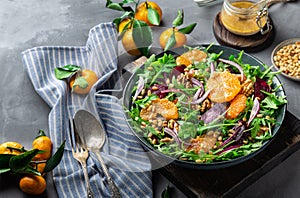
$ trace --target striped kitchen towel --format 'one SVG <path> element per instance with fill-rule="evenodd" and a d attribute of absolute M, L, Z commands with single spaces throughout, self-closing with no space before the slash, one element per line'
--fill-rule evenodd
<path fill-rule="evenodd" d="M 51 108 L 49 116 L 49 134 L 53 142 L 54 152 L 62 142 L 66 140 L 65 152 L 61 162 L 53 171 L 53 177 L 56 189 L 59 197 L 85 197 L 86 191 L 83 173 L 79 163 L 73 157 L 71 151 L 69 127 L 69 120 L 74 114 L 76 110 L 83 108 L 88 110 L 96 115 L 103 125 L 107 132 L 107 138 L 101 153 L 112 177 L 116 184 L 119 188 L 123 197 L 152 197 L 152 183 L 151 164 L 149 158 L 135 138 L 131 133 L 124 119 L 122 107 L 117 97 L 112 94 L 107 94 L 104 91 L 109 89 L 111 93 L 122 89 L 118 72 L 118 49 L 117 34 L 112 23 L 104 23 L 96 26 L 90 30 L 86 46 L 82 47 L 60 46 L 49 46 L 37 47 L 21 52 L 23 64 L 27 72 L 36 91 Z M 98 81 L 94 86 L 89 94 L 84 96 L 71 93 L 66 82 L 55 78 L 54 71 L 55 67 L 63 66 L 68 64 L 73 64 L 95 71 L 99 77 Z M 109 190 L 107 180 L 95 155 L 91 152 L 87 162 L 92 190 L 96 197 L 110 197 L 111 193 Z"/>

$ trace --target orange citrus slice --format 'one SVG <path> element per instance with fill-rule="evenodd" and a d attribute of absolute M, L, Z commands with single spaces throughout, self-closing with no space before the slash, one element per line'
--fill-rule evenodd
<path fill-rule="evenodd" d="M 212 90 L 211 91 L 208 97 L 211 101 L 221 103 L 225 102 L 229 102 L 234 99 L 235 96 L 239 93 L 241 89 L 241 85 L 239 80 L 237 76 L 227 71 L 223 71 L 225 72 L 214 72 L 207 82 L 207 86 L 208 90 Z"/>

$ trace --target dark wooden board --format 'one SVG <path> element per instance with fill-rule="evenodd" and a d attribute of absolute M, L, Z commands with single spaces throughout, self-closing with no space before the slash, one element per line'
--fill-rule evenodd
<path fill-rule="evenodd" d="M 178 188 L 189 197 L 233 197 L 239 194 L 244 189 L 255 181 L 278 165 L 296 151 L 300 148 L 300 121 L 295 116 L 288 112 L 287 112 L 283 123 L 278 133 L 273 140 L 264 150 L 254 157 L 240 164 L 230 167 L 214 170 L 199 170 L 183 168 L 173 164 L 169 164 L 158 170 Z"/>
<path fill-rule="evenodd" d="M 270 17 L 269 16 L 270 23 L 272 26 L 272 30 L 264 35 L 263 35 L 259 32 L 253 35 L 247 36 L 242 36 L 234 34 L 227 30 L 223 25 L 220 19 L 220 13 L 218 13 L 214 19 L 213 28 L 214 35 L 218 42 L 222 45 L 223 45 L 235 48 L 246 51 L 247 52 L 255 52 L 260 51 L 271 45 L 274 40 L 275 32 L 275 28 L 273 23 Z"/>

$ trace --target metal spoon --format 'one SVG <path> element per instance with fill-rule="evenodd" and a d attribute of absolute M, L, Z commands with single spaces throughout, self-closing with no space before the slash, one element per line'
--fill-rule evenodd
<path fill-rule="evenodd" d="M 116 185 L 113 181 L 111 177 L 100 153 L 100 150 L 104 144 L 105 140 L 105 132 L 101 125 L 94 115 L 87 111 L 81 109 L 76 112 L 74 116 L 74 122 L 77 130 L 79 134 L 81 134 L 84 139 L 85 137 L 85 141 L 89 150 L 96 154 L 101 164 L 103 170 L 108 180 L 109 187 L 112 193 L 112 197 L 115 198 L 121 198 L 121 196 L 119 190 Z"/>

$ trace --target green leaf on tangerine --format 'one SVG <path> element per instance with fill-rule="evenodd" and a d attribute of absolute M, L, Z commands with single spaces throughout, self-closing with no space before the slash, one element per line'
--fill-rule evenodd
<path fill-rule="evenodd" d="M 12 154 L 0 154 L 0 167 L 1 169 L 5 168 L 3 169 L 8 168 L 9 168 L 9 161 L 11 157 L 16 156 Z"/>
<path fill-rule="evenodd" d="M 184 14 L 183 10 L 178 10 L 178 13 L 176 18 L 174 19 L 172 23 L 174 27 L 175 27 L 179 26 L 183 24 Z"/>
<path fill-rule="evenodd" d="M 138 20 L 134 20 L 133 25 L 133 39 L 137 47 L 141 52 L 142 54 L 146 56 L 148 55 L 150 46 L 152 45 L 153 37 L 151 28 L 145 22 Z"/>
<path fill-rule="evenodd" d="M 152 9 L 150 6 L 148 9 L 148 15 L 147 15 L 149 22 L 153 25 L 159 25 L 160 23 L 160 17 L 158 12 L 156 11 L 158 10 Z"/>
<path fill-rule="evenodd" d="M 8 172 L 12 169 L 8 168 L 2 168 L 4 169 L 0 169 L 0 174 L 7 172 Z"/>
<path fill-rule="evenodd" d="M 18 171 L 17 173 L 26 174 L 28 173 L 38 175 L 40 176 L 42 174 L 35 169 L 28 165 L 27 167 L 24 168 L 26 169 Z"/>
<path fill-rule="evenodd" d="M 64 141 L 57 150 L 53 156 L 50 156 L 52 157 L 48 159 L 45 167 L 44 170 L 45 173 L 48 172 L 52 171 L 60 162 L 63 156 L 64 151 L 65 141 Z"/>
<path fill-rule="evenodd" d="M 114 3 L 110 1 L 107 1 L 106 7 L 113 10 L 121 11 L 125 11 L 121 5 L 117 3 Z"/>
<path fill-rule="evenodd" d="M 75 74 L 75 73 L 81 69 L 80 66 L 72 65 L 68 65 L 61 67 L 57 67 L 54 69 L 55 75 L 56 78 L 60 80 L 62 80 L 70 77 Z"/>
<path fill-rule="evenodd" d="M 22 153 L 22 154 L 11 157 L 9 161 L 9 166 L 13 172 L 19 172 L 25 169 L 29 164 L 34 156 L 39 153 L 39 149 L 32 149 L 32 150 Z"/>
<path fill-rule="evenodd" d="M 173 32 L 167 42 L 165 47 L 164 51 L 166 51 L 174 47 L 176 43 L 175 34 L 174 29 Z"/>
<path fill-rule="evenodd" d="M 180 32 L 186 34 L 188 34 L 192 32 L 197 24 L 198 23 L 195 23 L 191 24 L 185 27 L 178 30 Z"/>
<path fill-rule="evenodd" d="M 76 77 L 73 85 L 72 90 L 76 88 L 77 86 L 83 89 L 87 88 L 89 85 L 89 84 L 85 78 L 81 76 L 77 77 Z"/>

